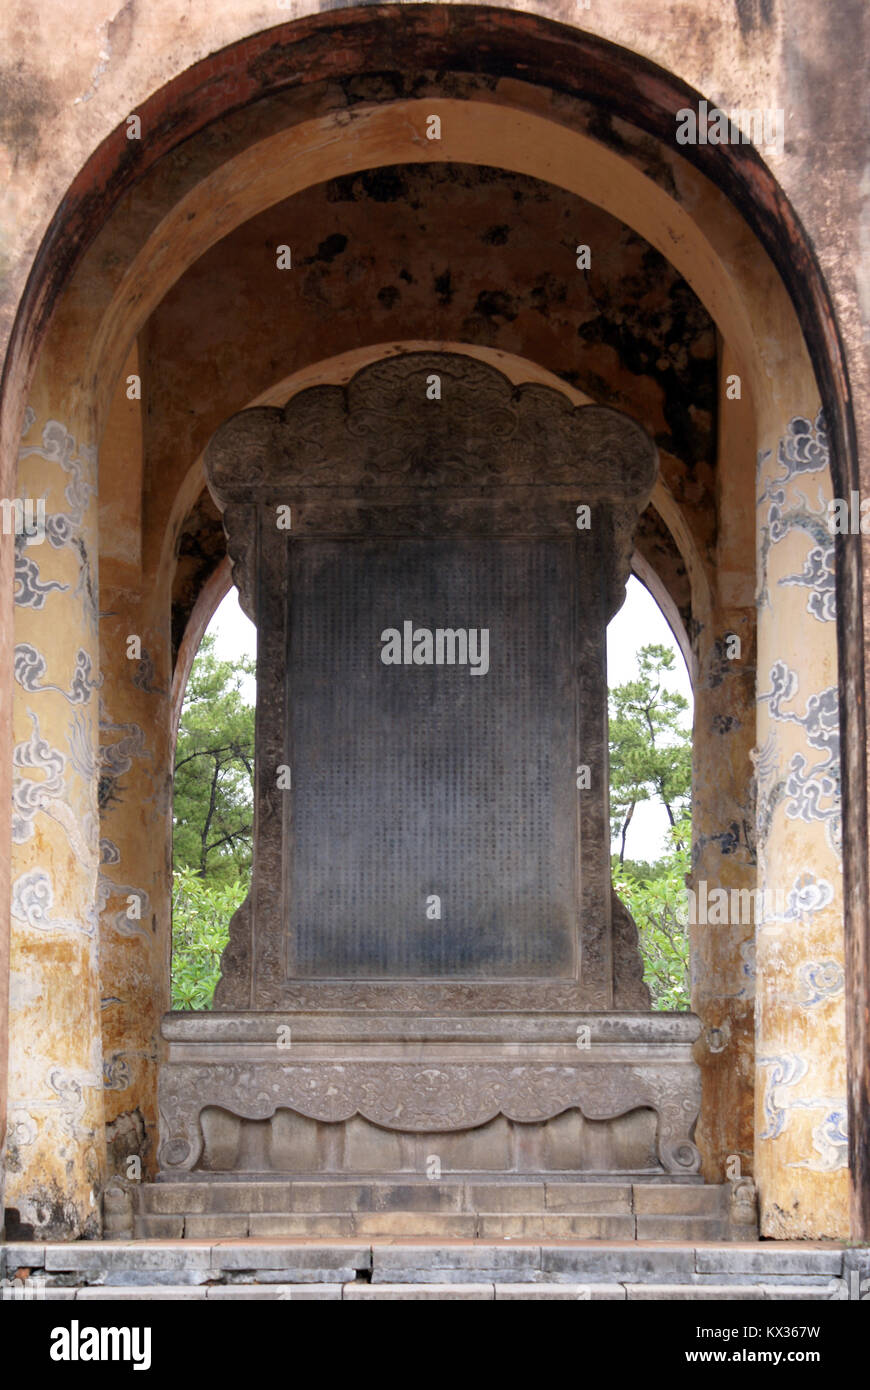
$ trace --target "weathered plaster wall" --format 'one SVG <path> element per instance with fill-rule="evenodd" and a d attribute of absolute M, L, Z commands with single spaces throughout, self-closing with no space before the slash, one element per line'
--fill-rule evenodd
<path fill-rule="evenodd" d="M 49 18 L 37 25 L 28 0 L 12 0 L 1 17 L 8 101 L 4 136 L 11 150 L 7 205 L 17 216 L 6 232 L 8 261 L 20 268 L 6 295 L 5 324 L 49 218 L 93 149 L 125 115 L 186 67 L 247 36 L 329 9 L 339 22 L 344 6 L 298 0 L 278 5 L 278 0 L 219 0 L 200 10 L 180 0 L 116 7 L 114 0 L 82 0 L 73 16 L 64 16 L 64 43 Z M 833 123 L 832 99 L 849 109 L 849 83 L 833 94 L 824 67 L 860 71 L 863 12 L 857 0 L 828 7 L 780 2 L 759 5 L 747 0 L 711 7 L 706 0 L 665 0 L 641 11 L 629 0 L 583 6 L 560 0 L 528 0 L 489 8 L 538 15 L 597 34 L 675 73 L 696 89 L 730 105 L 759 106 L 789 95 L 791 129 L 788 150 L 770 157 L 788 193 L 811 191 L 804 174 L 811 157 L 804 137 L 814 122 L 828 129 L 841 159 L 847 159 L 847 121 Z M 818 169 L 825 192 L 815 200 L 844 238 L 850 219 L 838 221 L 829 194 L 837 194 L 836 170 Z M 841 190 L 835 202 L 855 205 L 855 193 Z M 38 187 L 28 186 L 28 178 L 39 171 Z"/>
<path fill-rule="evenodd" d="M 387 167 L 318 185 L 254 217 L 208 250 L 172 288 L 150 319 L 143 352 L 148 394 L 149 524 L 161 529 L 172 490 L 223 419 L 275 383 L 314 363 L 369 345 L 415 340 L 467 343 L 523 356 L 599 402 L 627 411 L 650 431 L 661 451 L 664 480 L 709 559 L 715 527 L 714 483 L 715 333 L 711 319 L 691 289 L 654 249 L 608 214 L 550 184 L 484 167 L 438 164 Z M 275 247 L 291 241 L 294 270 L 277 270 Z M 592 247 L 592 270 L 577 270 L 575 246 L 582 241 Z"/>

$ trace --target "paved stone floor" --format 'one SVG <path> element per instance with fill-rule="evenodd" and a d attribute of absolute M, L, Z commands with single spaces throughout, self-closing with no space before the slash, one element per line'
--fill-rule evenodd
<path fill-rule="evenodd" d="M 344 1242 L 262 1239 L 210 1241 L 97 1241 L 62 1244 L 8 1243 L 0 1248 L 4 1298 L 14 1297 L 15 1283 L 30 1278 L 30 1289 L 50 1300 L 256 1299 L 349 1300 L 518 1299 L 669 1300 L 840 1300 L 856 1297 L 858 1281 L 870 1275 L 870 1248 L 853 1249 L 835 1242 L 767 1242 L 684 1244 L 669 1242 L 552 1241 L 545 1244 L 507 1239 L 495 1242 L 448 1239 L 431 1242 L 398 1239 Z"/>

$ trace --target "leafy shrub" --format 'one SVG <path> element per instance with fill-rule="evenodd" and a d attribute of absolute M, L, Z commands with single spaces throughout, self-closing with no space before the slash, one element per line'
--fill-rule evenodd
<path fill-rule="evenodd" d="M 174 1010 L 211 1010 L 214 991 L 220 975 L 220 957 L 228 941 L 230 918 L 246 897 L 247 885 L 240 880 L 227 883 L 204 880 L 195 870 L 188 867 L 175 870 L 173 878 L 171 1005 Z"/>
<path fill-rule="evenodd" d="M 653 1010 L 690 1010 L 689 947 L 688 928 L 678 919 L 685 916 L 685 876 L 690 866 L 690 826 L 687 816 L 670 832 L 672 845 L 670 852 L 652 866 L 625 861 L 620 865 L 615 855 L 613 861 L 614 885 L 617 893 L 628 908 L 637 924 L 644 963 L 644 980 L 649 985 Z"/>

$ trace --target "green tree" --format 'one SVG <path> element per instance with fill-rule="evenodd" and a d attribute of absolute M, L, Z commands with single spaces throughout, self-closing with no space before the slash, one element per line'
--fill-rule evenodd
<path fill-rule="evenodd" d="M 680 822 L 691 789 L 691 736 L 683 722 L 689 704 L 682 695 L 668 688 L 665 679 L 675 671 L 675 653 L 666 647 L 650 643 L 638 652 L 638 674 L 636 679 L 610 691 L 610 780 L 612 837 L 620 842 L 619 863 L 624 863 L 627 833 L 637 804 L 652 798 L 657 799 L 665 809 L 672 829 Z"/>
<path fill-rule="evenodd" d="M 611 827 L 613 839 L 619 842 L 619 853 L 613 857 L 614 886 L 637 923 L 646 981 L 649 986 L 654 1010 L 688 1010 L 690 1005 L 688 932 L 679 919 L 690 863 L 691 827 L 689 803 L 691 787 L 691 736 L 684 724 L 688 703 L 682 695 L 668 688 L 667 679 L 675 669 L 675 652 L 653 643 L 639 650 L 637 678 L 610 692 Z M 656 799 L 664 808 L 670 824 L 668 849 L 655 863 L 626 859 L 626 836 L 637 804 Z"/>
<path fill-rule="evenodd" d="M 228 939 L 230 919 L 247 894 L 252 858 L 254 723 L 255 709 L 246 703 L 240 689 L 242 677 L 254 674 L 254 663 L 245 657 L 234 663 L 216 659 L 213 636 L 206 635 L 192 666 L 181 718 L 176 749 L 173 814 L 173 894 L 171 992 L 173 1009 L 210 1009 L 220 970 L 220 957 Z"/>
<path fill-rule="evenodd" d="M 215 638 L 207 634 L 193 663 L 182 712 L 176 749 L 173 815 L 173 856 L 175 868 L 191 867 L 210 882 L 227 883 L 250 871 L 252 851 L 253 804 L 254 708 L 246 703 L 240 690 L 242 676 L 254 674 L 254 662 L 244 657 L 235 663 L 219 660 L 214 653 Z"/>
<path fill-rule="evenodd" d="M 173 945 L 171 976 L 171 1007 L 176 1010 L 206 1010 L 211 1008 L 214 990 L 219 978 L 221 954 L 227 942 L 230 918 L 245 898 L 248 886 L 240 880 L 229 883 L 208 883 L 191 868 L 180 868 L 173 873 L 172 927 Z"/>
<path fill-rule="evenodd" d="M 639 943 L 644 965 L 644 979 L 650 990 L 652 1007 L 657 1010 L 686 1010 L 690 1008 L 689 948 L 688 931 L 679 911 L 684 902 L 685 878 L 690 866 L 691 825 L 687 814 L 670 833 L 670 847 L 664 856 L 653 866 L 628 862 L 620 865 L 614 856 L 614 884 L 617 894 L 629 909 L 638 927 Z"/>

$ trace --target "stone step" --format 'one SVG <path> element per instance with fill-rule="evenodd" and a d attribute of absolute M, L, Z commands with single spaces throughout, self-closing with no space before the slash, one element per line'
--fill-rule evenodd
<path fill-rule="evenodd" d="M 430 1239 L 312 1240 L 311 1239 L 95 1241 L 64 1244 L 12 1243 L 0 1247 L 0 1275 L 4 1280 L 29 1278 L 51 1298 L 124 1298 L 132 1289 L 145 1298 L 220 1298 L 345 1297 L 366 1299 L 389 1298 L 437 1298 L 446 1286 L 450 1297 L 461 1297 L 468 1286 L 477 1286 L 476 1298 L 751 1299 L 841 1300 L 870 1270 L 870 1253 L 829 1242 L 653 1243 L 567 1239 L 561 1241 Z M 324 1286 L 342 1292 L 318 1293 Z"/>
<path fill-rule="evenodd" d="M 342 1237 L 427 1237 L 491 1239 L 521 1237 L 538 1240 L 568 1238 L 634 1240 L 637 1228 L 634 1216 L 599 1216 L 571 1213 L 482 1213 L 476 1214 L 395 1212 L 344 1214 L 210 1215 L 183 1217 L 144 1216 L 136 1219 L 136 1236 L 140 1239 L 231 1239 L 283 1237 L 319 1238 Z M 701 1218 L 679 1218 L 665 1239 L 719 1239 L 720 1222 Z"/>
<path fill-rule="evenodd" d="M 205 1239 L 258 1237 L 315 1238 L 390 1237 L 497 1238 L 695 1241 L 728 1239 L 730 1186 L 672 1182 L 584 1181 L 573 1178 L 485 1177 L 478 1175 L 451 1176 L 435 1182 L 414 1176 L 405 1181 L 379 1177 L 236 1180 L 202 1178 L 149 1184 L 138 1190 L 137 1238 Z"/>
<path fill-rule="evenodd" d="M 635 1218 L 632 1214 L 601 1216 L 571 1212 L 467 1213 L 399 1211 L 377 1213 L 251 1214 L 211 1214 L 188 1216 L 144 1216 L 135 1218 L 135 1236 L 139 1239 L 182 1239 L 193 1240 L 263 1238 L 436 1237 L 474 1239 L 523 1238 L 537 1240 L 571 1239 L 600 1240 L 717 1241 L 728 1233 L 721 1219 L 712 1217 Z"/>
<path fill-rule="evenodd" d="M 45 1301 L 249 1301 L 258 1300 L 303 1301 L 603 1301 L 645 1300 L 650 1301 L 828 1301 L 846 1298 L 845 1286 L 838 1280 L 824 1286 L 788 1285 L 726 1285 L 689 1286 L 674 1284 L 502 1284 L 498 1283 L 446 1284 L 368 1284 L 356 1281 L 344 1284 L 248 1284 L 193 1286 L 185 1285 L 48 1287 L 44 1293 Z"/>
<path fill-rule="evenodd" d="M 371 1179 L 313 1179 L 245 1181 L 198 1180 L 146 1184 L 139 1195 L 142 1216 L 251 1216 L 354 1214 L 374 1216 L 383 1213 L 452 1213 L 457 1215 L 558 1213 L 604 1217 L 628 1217 L 636 1214 L 648 1219 L 688 1216 L 718 1219 L 728 1216 L 729 1185 L 664 1183 L 586 1182 L 570 1179 L 514 1180 L 444 1179 L 438 1181 Z"/>

